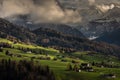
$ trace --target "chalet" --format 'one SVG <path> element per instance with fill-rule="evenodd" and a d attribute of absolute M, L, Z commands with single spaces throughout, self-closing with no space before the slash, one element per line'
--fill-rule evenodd
<path fill-rule="evenodd" d="M 33 53 L 31 51 L 27 51 L 26 53 Z"/>
<path fill-rule="evenodd" d="M 77 72 L 79 72 L 83 71 L 79 69 L 79 71 Z"/>
<path fill-rule="evenodd" d="M 81 69 L 87 69 L 85 68 L 90 67 L 90 64 L 88 63 L 81 63 Z"/>
<path fill-rule="evenodd" d="M 90 64 L 88 63 L 82 63 L 81 66 L 84 67 L 90 67 Z"/>
<path fill-rule="evenodd" d="M 82 72 L 82 70 L 80 69 L 77 69 L 73 71 L 77 72 Z"/>
<path fill-rule="evenodd" d="M 81 70 L 84 70 L 89 72 L 93 72 L 94 70 L 90 65 L 89 63 L 82 63 L 80 67 Z"/>
<path fill-rule="evenodd" d="M 88 67 L 87 66 L 86 71 L 91 72 L 95 71 L 94 70 L 92 67 Z"/>
<path fill-rule="evenodd" d="M 99 67 L 104 68 L 104 66 L 102 65 Z"/>

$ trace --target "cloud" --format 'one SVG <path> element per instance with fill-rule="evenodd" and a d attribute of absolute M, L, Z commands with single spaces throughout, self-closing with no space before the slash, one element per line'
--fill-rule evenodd
<path fill-rule="evenodd" d="M 23 1 L 19 0 L 2 0 L 4 1 L 0 1 L 2 2 L 1 5 L 0 16 L 4 18 L 5 17 L 14 16 L 15 15 L 22 14 L 20 15 L 27 14 L 28 14 L 30 10 L 28 9 L 30 9 L 32 5 L 30 4 L 32 4 L 31 1 L 29 3 L 28 0 L 23 0 L 25 1 L 21 0 Z M 28 5 L 27 6 L 27 4 L 28 4 Z"/>
<path fill-rule="evenodd" d="M 116 3 L 120 3 L 120 0 L 95 0 L 96 4 L 103 4 Z"/>
<path fill-rule="evenodd" d="M 35 23 L 46 22 L 50 23 L 48 22 L 57 23 L 81 23 L 79 22 L 83 21 L 84 17 L 88 16 L 90 15 L 87 15 L 88 14 L 90 13 L 85 13 L 87 14 L 85 15 L 87 16 L 82 16 L 80 11 L 66 10 L 66 9 L 64 10 L 60 8 L 56 2 L 56 0 L 0 0 L 0 17 L 5 18 L 14 17 L 16 20 L 18 15 L 28 15 L 29 20 L 34 22 Z M 78 1 L 76 5 L 78 5 L 80 9 L 90 9 L 91 6 L 93 6 L 97 8 L 103 12 L 107 12 L 108 10 L 113 8 L 114 6 L 114 5 L 110 3 L 115 3 L 119 4 L 120 2 L 119 0 L 75 0 Z"/>
<path fill-rule="evenodd" d="M 108 5 L 101 4 L 103 5 L 97 5 L 97 8 L 101 10 L 101 11 L 105 13 L 106 12 L 109 10 L 114 8 L 116 6 L 114 4 Z"/>
<path fill-rule="evenodd" d="M 88 0 L 89 4 L 90 5 L 94 5 L 95 4 L 95 0 Z"/>
<path fill-rule="evenodd" d="M 81 19 L 79 14 L 76 12 L 71 10 L 67 10 L 63 11 L 57 4 L 55 1 L 56 0 L 1 0 L 0 11 L 0 17 L 4 18 L 18 15 L 26 15 L 28 14 L 31 21 L 33 21 L 37 23 L 42 22 L 54 22 L 67 23 L 74 22 L 72 23 L 80 22 Z"/>
<path fill-rule="evenodd" d="M 115 6 L 115 4 L 119 4 L 120 6 L 120 0 L 87 0 L 89 1 L 89 5 L 92 5 L 97 6 L 95 7 L 104 13 L 111 9 L 113 9 Z"/>

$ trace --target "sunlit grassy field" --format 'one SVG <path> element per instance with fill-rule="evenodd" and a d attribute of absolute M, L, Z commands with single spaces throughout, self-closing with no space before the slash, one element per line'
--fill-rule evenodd
<path fill-rule="evenodd" d="M 64 53 L 59 53 L 59 51 L 54 49 L 41 47 L 39 46 L 32 45 L 22 44 L 19 43 L 15 44 L 12 42 L 8 40 L 4 39 L 0 39 L 0 42 L 5 42 L 10 44 L 16 48 L 12 49 L 14 48 L 3 48 L 3 52 L 0 52 L 0 59 L 10 59 L 18 61 L 21 60 L 31 60 L 32 57 L 34 57 L 34 60 L 33 60 L 36 65 L 39 65 L 41 63 L 43 65 L 48 65 L 54 72 L 55 77 L 56 75 L 56 80 L 120 80 L 120 68 L 102 68 L 93 66 L 94 70 L 94 72 L 89 72 L 85 71 L 79 72 L 71 71 L 67 71 L 67 67 L 68 63 L 71 63 L 73 67 L 75 65 L 70 61 L 75 60 L 79 62 L 78 65 L 79 65 L 84 62 L 88 62 L 91 63 L 93 61 L 99 62 L 102 61 L 110 60 L 114 62 L 114 64 L 120 65 L 120 62 L 118 58 L 111 56 L 106 57 L 106 56 L 100 54 L 96 54 L 88 55 L 88 53 L 86 52 L 81 52 L 71 53 L 69 57 L 69 55 L 63 55 L 66 53 L 62 54 Z M 22 51 L 17 49 L 17 47 L 30 48 L 39 49 L 43 49 L 48 51 L 48 55 L 46 55 L 49 56 L 50 58 L 50 60 L 42 60 L 38 58 L 41 57 L 46 57 L 46 56 L 45 54 L 26 53 Z M 114 78 L 106 78 L 101 76 L 104 74 L 108 74 L 106 73 L 111 73 L 116 74 L 116 78 L 112 79 Z M 14 54 L 22 55 L 20 56 L 22 57 L 12 57 L 5 54 L 5 53 L 7 50 Z M 57 55 L 63 56 L 65 57 L 59 58 L 56 60 L 54 60 L 52 59 L 57 58 Z M 66 62 L 60 61 L 63 59 L 67 60 Z M 74 58 L 71 58 L 71 56 L 74 56 Z M 80 58 L 75 58 L 75 57 L 79 57 Z"/>

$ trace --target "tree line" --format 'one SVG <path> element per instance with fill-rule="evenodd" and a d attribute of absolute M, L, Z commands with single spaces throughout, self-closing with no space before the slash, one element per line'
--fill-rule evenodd
<path fill-rule="evenodd" d="M 32 61 L 21 60 L 17 62 L 18 61 L 12 61 L 11 59 L 5 60 L 7 59 L 3 59 L 1 60 L 0 61 L 0 80 L 55 80 L 55 77 L 53 73 L 49 68 L 48 66 L 35 65 Z"/>

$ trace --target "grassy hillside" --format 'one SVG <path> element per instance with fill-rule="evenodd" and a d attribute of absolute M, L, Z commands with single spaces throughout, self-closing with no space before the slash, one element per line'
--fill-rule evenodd
<path fill-rule="evenodd" d="M 13 47 L 18 48 L 20 47 L 34 49 L 40 49 L 48 51 L 54 53 L 59 53 L 59 51 L 52 48 L 45 48 L 40 46 L 34 45 L 30 45 L 23 43 L 15 43 L 11 41 L 6 39 L 0 38 L 0 42 L 11 44 Z"/>
<path fill-rule="evenodd" d="M 68 53 L 70 54 L 64 53 L 59 53 L 59 51 L 54 49 L 41 47 L 39 46 L 34 45 L 30 45 L 18 43 L 14 43 L 8 40 L 4 39 L 0 39 L 0 43 L 8 43 L 12 45 L 13 46 L 12 48 L 8 48 L 4 47 L 1 49 L 4 50 L 0 52 L 0 59 L 9 59 L 17 61 L 22 60 L 35 61 L 33 62 L 37 65 L 41 64 L 44 65 L 48 65 L 50 68 L 54 73 L 56 77 L 56 80 L 120 80 L 120 68 L 114 68 L 102 67 L 92 66 L 94 70 L 93 72 L 90 72 L 82 70 L 81 72 L 77 72 L 73 70 L 67 70 L 67 65 L 70 63 L 72 66 L 73 67 L 76 65 L 80 66 L 81 63 L 87 63 L 98 62 L 104 61 L 104 62 L 108 63 L 112 62 L 114 66 L 115 65 L 120 65 L 120 61 L 117 57 L 111 56 L 106 56 L 101 54 L 88 52 L 82 52 Z M 27 48 L 32 49 L 36 49 L 45 50 L 45 52 L 41 54 L 30 52 L 26 52 L 23 50 L 19 49 L 19 47 Z M 105 74 L 111 74 L 109 73 L 117 75 L 116 76 L 116 78 L 108 78 L 102 76 Z M 6 55 L 6 51 L 8 51 L 13 55 Z"/>
<path fill-rule="evenodd" d="M 120 56 L 120 48 L 119 46 L 111 45 L 106 43 L 91 41 L 87 39 L 73 36 L 69 35 L 66 35 L 62 33 L 58 32 L 54 30 L 41 28 L 37 29 L 38 30 L 31 31 L 27 28 L 22 27 L 18 25 L 16 25 L 6 20 L 0 18 L 0 37 L 2 38 L 6 38 L 10 40 L 14 41 L 14 43 L 15 43 L 13 47 L 14 47 L 14 46 L 19 48 L 20 47 L 24 48 L 24 47 L 32 49 L 30 47 L 26 47 L 26 45 L 22 46 L 24 45 L 22 45 L 15 42 L 22 42 L 20 43 L 24 42 L 29 44 L 36 44 L 40 46 L 49 47 L 59 50 L 61 51 L 59 52 L 65 53 L 63 52 L 68 53 L 79 51 L 94 51 L 102 53 L 107 55 L 110 54 L 116 56 Z M 43 53 L 45 53 L 43 52 L 47 50 L 43 50 L 43 51 L 39 50 L 39 48 L 34 48 L 33 52 L 38 53 L 40 53 L 40 52 L 41 51 L 42 54 Z M 48 48 L 48 50 L 47 54 L 48 53 L 50 52 Z M 70 31 L 67 29 L 66 29 L 66 30 Z M 28 45 L 30 46 L 32 45 Z"/>

